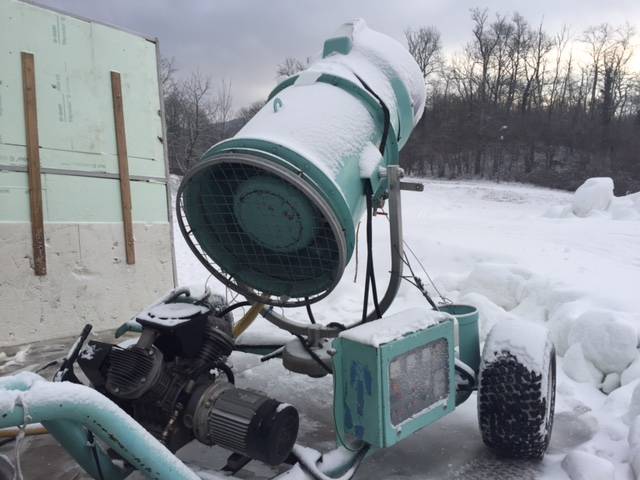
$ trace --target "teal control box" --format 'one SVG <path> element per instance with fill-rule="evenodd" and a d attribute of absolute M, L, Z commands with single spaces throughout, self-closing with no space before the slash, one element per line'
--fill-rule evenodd
<path fill-rule="evenodd" d="M 336 353 L 334 357 L 335 388 L 334 395 L 335 422 L 339 441 L 344 444 L 354 440 L 360 440 L 379 448 L 389 447 L 454 410 L 455 406 L 455 384 L 454 319 L 450 314 L 422 309 L 411 309 L 343 332 L 334 342 Z"/>

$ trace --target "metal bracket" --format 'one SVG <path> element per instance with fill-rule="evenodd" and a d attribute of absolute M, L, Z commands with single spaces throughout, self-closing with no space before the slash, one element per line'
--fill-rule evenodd
<path fill-rule="evenodd" d="M 403 190 L 409 191 L 420 192 L 424 191 L 424 186 L 422 183 L 416 182 L 400 182 L 400 189 Z"/>

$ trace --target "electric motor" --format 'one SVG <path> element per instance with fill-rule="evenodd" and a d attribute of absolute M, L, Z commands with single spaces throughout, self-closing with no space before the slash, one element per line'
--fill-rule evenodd
<path fill-rule="evenodd" d="M 245 456 L 259 460 L 271 465 L 283 463 L 289 455 L 295 443 L 299 425 L 298 411 L 293 407 L 256 392 L 244 389 L 239 389 L 226 382 L 217 382 L 202 391 L 195 405 L 190 406 L 194 409 L 192 420 L 194 436 L 201 442 L 210 445 L 214 444 Z"/>

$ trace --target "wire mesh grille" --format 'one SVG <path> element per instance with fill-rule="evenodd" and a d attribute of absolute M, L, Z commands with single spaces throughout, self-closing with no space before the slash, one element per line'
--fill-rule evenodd
<path fill-rule="evenodd" d="M 253 299 L 274 305 L 289 306 L 319 300 L 335 285 L 344 268 L 335 229 L 315 203 L 296 185 L 260 166 L 239 162 L 224 161 L 212 164 L 185 178 L 178 193 L 178 207 L 179 221 L 185 238 L 202 263 L 228 286 Z"/>

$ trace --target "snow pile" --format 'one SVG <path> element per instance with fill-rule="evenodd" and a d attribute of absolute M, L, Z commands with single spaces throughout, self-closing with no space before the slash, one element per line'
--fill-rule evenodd
<path fill-rule="evenodd" d="M 575 192 L 572 203 L 572 210 L 575 215 L 581 217 L 585 217 L 594 211 L 603 211 L 608 209 L 614 197 L 614 184 L 612 179 L 607 177 L 597 177 L 586 180 Z"/>
<path fill-rule="evenodd" d="M 515 325 L 519 318 L 537 322 L 547 326 L 558 355 L 564 356 L 563 368 L 566 374 L 575 381 L 590 383 L 608 393 L 619 387 L 623 380 L 628 383 L 640 377 L 640 359 L 638 329 L 640 317 L 637 313 L 621 311 L 599 304 L 597 299 L 587 293 L 569 289 L 561 283 L 547 281 L 529 270 L 514 264 L 480 263 L 456 285 L 449 285 L 458 296 L 456 302 L 472 304 L 479 309 L 481 321 L 481 339 L 485 338 L 493 325 L 499 321 L 507 321 Z"/>
<path fill-rule="evenodd" d="M 482 341 L 497 322 L 503 322 L 500 330 L 507 333 L 506 345 L 510 337 L 530 338 L 535 333 L 524 319 L 546 327 L 558 353 L 558 381 L 556 405 L 556 414 L 568 411 L 586 425 L 590 425 L 590 434 L 580 446 L 559 459 L 560 467 L 571 480 L 635 478 L 630 470 L 640 477 L 640 353 L 638 349 L 640 320 L 638 313 L 619 309 L 617 305 L 586 291 L 568 288 L 561 282 L 549 280 L 519 265 L 506 263 L 480 262 L 466 276 L 454 275 L 444 277 L 448 295 L 458 303 L 467 303 L 476 306 L 480 313 L 480 328 Z M 538 357 L 515 352 L 521 360 Z M 492 353 L 484 351 L 485 361 Z"/>
<path fill-rule="evenodd" d="M 0 352 L 0 372 L 10 367 L 17 365 L 23 365 L 27 361 L 27 357 L 32 346 L 28 345 L 19 350 L 12 356 L 7 356 L 5 352 Z"/>
<path fill-rule="evenodd" d="M 570 204 L 557 205 L 550 208 L 544 215 L 549 218 L 594 217 L 602 216 L 611 218 L 615 220 L 640 220 L 640 192 L 620 197 L 614 197 L 614 181 L 608 177 L 595 177 L 588 179 L 575 191 Z"/>

